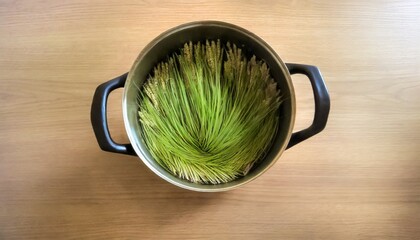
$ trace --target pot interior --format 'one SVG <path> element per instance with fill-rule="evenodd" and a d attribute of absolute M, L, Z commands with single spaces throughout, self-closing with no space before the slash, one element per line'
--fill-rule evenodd
<path fill-rule="evenodd" d="M 294 92 L 289 73 L 286 66 L 271 48 L 261 39 L 248 31 L 237 26 L 221 22 L 208 21 L 184 24 L 169 30 L 159 36 L 149 44 L 145 48 L 140 54 L 129 73 L 124 89 L 123 104 L 123 110 L 125 126 L 131 143 L 136 152 L 146 165 L 159 176 L 176 185 L 188 189 L 198 191 L 224 191 L 241 185 L 255 178 L 261 174 L 273 164 L 281 155 L 289 141 L 294 123 L 295 111 L 295 101 Z M 141 137 L 140 133 L 141 129 L 138 114 L 138 106 L 137 101 L 140 90 L 155 66 L 155 65 L 164 60 L 170 55 L 183 47 L 185 43 L 190 41 L 194 42 L 210 40 L 216 40 L 220 39 L 222 43 L 230 42 L 236 44 L 245 54 L 248 58 L 254 55 L 259 59 L 263 59 L 269 67 L 271 75 L 277 83 L 284 100 L 279 109 L 279 125 L 277 134 L 270 149 L 264 159 L 254 166 L 252 170 L 245 176 L 228 183 L 214 185 L 200 184 L 190 182 L 179 178 L 166 171 L 153 159 Z"/>

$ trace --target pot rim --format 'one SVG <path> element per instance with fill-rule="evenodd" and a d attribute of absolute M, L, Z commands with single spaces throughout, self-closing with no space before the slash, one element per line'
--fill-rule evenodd
<path fill-rule="evenodd" d="M 275 164 L 285 150 L 291 137 L 295 121 L 296 109 L 296 104 L 294 90 L 290 74 L 286 65 L 271 47 L 262 39 L 253 33 L 243 28 L 226 22 L 208 20 L 206 21 L 198 21 L 186 23 L 172 28 L 162 33 L 155 38 L 148 44 L 144 48 L 140 53 L 134 62 L 128 74 L 124 89 L 122 104 L 124 123 L 127 134 L 129 139 L 132 144 L 133 148 L 138 156 L 146 166 L 161 178 L 179 187 L 190 190 L 202 192 L 218 192 L 230 190 L 241 186 L 254 180 L 264 173 Z M 290 90 L 291 112 L 289 128 L 287 131 L 287 135 L 285 142 L 277 152 L 273 160 L 259 172 L 253 176 L 242 181 L 234 180 L 224 184 L 211 185 L 203 184 L 192 184 L 185 182 L 187 180 L 180 179 L 165 170 L 166 174 L 162 172 L 146 160 L 147 157 L 143 151 L 136 145 L 137 141 L 131 128 L 128 113 L 127 90 L 133 80 L 133 74 L 135 69 L 151 49 L 153 49 L 155 45 L 163 39 L 175 33 L 191 28 L 199 27 L 201 26 L 216 26 L 225 28 L 229 28 L 247 35 L 251 38 L 272 55 L 273 58 L 279 66 L 286 80 Z"/>

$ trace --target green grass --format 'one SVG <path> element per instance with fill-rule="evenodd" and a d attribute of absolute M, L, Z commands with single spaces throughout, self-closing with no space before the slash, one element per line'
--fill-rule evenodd
<path fill-rule="evenodd" d="M 166 170 L 179 177 L 196 183 L 209 184 L 216 184 L 228 182 L 247 174 L 254 164 L 265 155 L 276 133 L 278 124 L 278 108 L 281 103 L 280 93 L 275 82 L 270 76 L 268 66 L 262 61 L 256 60 L 255 56 L 247 60 L 241 49 L 228 43 L 224 46 L 218 41 L 208 41 L 204 44 L 200 43 L 194 44 L 190 42 L 184 45 L 180 52 L 174 54 L 165 61 L 157 65 L 141 92 L 139 103 L 139 119 L 141 123 L 142 136 L 152 156 Z"/>

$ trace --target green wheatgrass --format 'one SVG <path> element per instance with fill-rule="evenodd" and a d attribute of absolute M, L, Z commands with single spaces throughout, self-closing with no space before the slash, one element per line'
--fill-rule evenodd
<path fill-rule="evenodd" d="M 277 131 L 278 121 L 278 108 L 281 103 L 280 92 L 275 81 L 269 76 L 269 69 L 264 61 L 257 60 L 255 56 L 248 60 L 244 55 L 241 49 L 229 43 L 223 46 L 218 40 L 204 43 L 187 43 L 181 50 L 156 66 L 141 92 L 139 100 L 139 118 L 142 130 L 142 136 L 152 156 L 162 167 L 174 175 L 195 183 L 208 184 L 218 184 L 228 182 L 247 174 L 254 164 L 265 155 Z"/>

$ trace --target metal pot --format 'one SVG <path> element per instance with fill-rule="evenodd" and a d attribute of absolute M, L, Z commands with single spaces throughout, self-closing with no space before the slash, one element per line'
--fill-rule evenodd
<path fill-rule="evenodd" d="M 284 63 L 269 45 L 256 35 L 242 28 L 231 24 L 215 21 L 201 21 L 184 24 L 164 32 L 147 45 L 139 55 L 129 72 L 98 86 L 94 95 L 91 110 L 91 121 L 99 146 L 105 151 L 139 156 L 142 161 L 156 174 L 170 183 L 189 190 L 208 192 L 225 191 L 238 187 L 255 179 L 272 166 L 285 150 L 307 139 L 323 130 L 327 122 L 330 106 L 330 101 L 328 92 L 318 67 L 307 65 Z M 141 137 L 141 129 L 138 117 L 138 110 L 137 98 L 139 94 L 139 90 L 156 64 L 163 60 L 170 54 L 178 50 L 187 42 L 205 41 L 207 39 L 219 39 L 223 42 L 231 42 L 242 48 L 245 54 L 250 56 L 255 55 L 266 62 L 270 68 L 270 72 L 284 95 L 285 100 L 280 107 L 279 112 L 281 117 L 279 123 L 279 130 L 269 151 L 263 160 L 249 172 L 246 176 L 227 183 L 215 185 L 192 183 L 177 177 L 166 171 L 153 159 Z M 314 120 L 311 126 L 301 131 L 292 133 L 296 113 L 295 93 L 290 75 L 295 73 L 305 74 L 309 79 L 313 89 L 315 104 Z M 106 110 L 107 98 L 111 91 L 124 87 L 124 92 L 122 101 L 123 115 L 126 131 L 130 140 L 130 144 L 117 144 L 111 138 L 107 124 Z"/>

